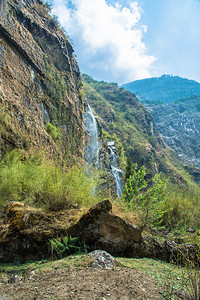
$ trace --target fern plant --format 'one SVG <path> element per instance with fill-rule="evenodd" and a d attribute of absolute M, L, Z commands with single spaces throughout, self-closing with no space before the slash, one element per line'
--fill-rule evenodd
<path fill-rule="evenodd" d="M 72 252 L 80 252 L 81 250 L 81 246 L 78 245 L 78 237 L 73 237 L 66 235 L 63 239 L 59 238 L 55 239 L 57 238 L 50 239 L 51 250 L 52 256 L 55 251 L 57 257 L 62 258 L 63 256 L 64 255 L 69 254 Z"/>

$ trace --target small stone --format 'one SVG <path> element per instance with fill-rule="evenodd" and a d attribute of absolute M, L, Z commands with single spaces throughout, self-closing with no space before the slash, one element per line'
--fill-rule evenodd
<path fill-rule="evenodd" d="M 117 264 L 117 263 L 113 256 L 112 256 L 108 253 L 105 251 L 100 250 L 96 250 L 88 254 L 90 257 L 94 257 L 95 259 L 95 260 L 92 265 L 93 268 L 99 268 L 110 269 L 114 268 Z"/>

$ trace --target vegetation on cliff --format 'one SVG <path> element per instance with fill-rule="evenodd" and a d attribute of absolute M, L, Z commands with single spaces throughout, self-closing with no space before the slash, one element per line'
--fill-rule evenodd
<path fill-rule="evenodd" d="M 200 150 L 199 146 L 200 136 L 200 126 L 199 128 L 200 120 L 200 83 L 176 76 L 164 75 L 160 77 L 134 81 L 123 85 L 123 87 L 135 94 L 138 98 L 152 114 L 157 127 L 165 142 L 168 146 L 175 150 L 175 151 L 184 164 L 200 167 L 200 163 L 199 154 Z M 194 170 L 193 174 L 197 173 L 199 170 Z"/>
<path fill-rule="evenodd" d="M 150 177 L 154 176 L 156 172 L 162 172 L 167 177 L 171 178 L 174 183 L 182 184 L 183 186 L 189 184 L 193 181 L 189 174 L 185 172 L 184 168 L 171 150 L 164 144 L 156 127 L 153 119 L 151 115 L 137 99 L 133 94 L 113 83 L 99 82 L 93 79 L 87 75 L 83 75 L 84 89 L 87 100 L 91 105 L 100 119 L 100 122 L 103 129 L 102 138 L 108 139 L 112 138 L 118 142 L 119 146 L 119 155 L 121 158 L 121 166 L 124 170 L 126 166 L 126 161 L 123 157 L 129 157 L 132 162 L 137 163 L 139 167 L 145 166 Z"/>
<path fill-rule="evenodd" d="M 0 11 L 1 15 L 0 26 L 0 51 L 1 55 L 0 74 L 0 103 L 2 108 L 1 119 L 0 153 L 3 157 L 6 152 L 15 148 L 28 149 L 32 147 L 36 149 L 45 149 L 49 156 L 64 158 L 68 157 L 72 161 L 76 161 L 76 159 L 83 157 L 84 137 L 83 128 L 83 101 L 81 77 L 77 63 L 73 55 L 73 48 L 70 42 L 56 21 L 56 19 L 51 17 L 49 13 L 49 7 L 38 0 L 36 1 L 26 1 L 21 4 L 21 1 L 6 1 L 0 4 Z"/>

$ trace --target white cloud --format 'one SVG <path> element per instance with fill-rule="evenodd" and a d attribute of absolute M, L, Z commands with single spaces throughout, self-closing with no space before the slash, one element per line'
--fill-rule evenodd
<path fill-rule="evenodd" d="M 129 7 L 122 7 L 118 2 L 114 6 L 107 4 L 105 0 L 55 0 L 53 6 L 53 11 L 59 18 L 60 23 L 66 30 L 72 38 L 78 57 L 79 64 L 82 72 L 86 72 L 98 78 L 111 81 L 124 82 L 151 76 L 150 72 L 151 66 L 155 59 L 155 57 L 148 55 L 146 47 L 142 39 L 147 30 L 146 26 L 139 25 L 142 10 L 136 1 L 131 2 Z"/>

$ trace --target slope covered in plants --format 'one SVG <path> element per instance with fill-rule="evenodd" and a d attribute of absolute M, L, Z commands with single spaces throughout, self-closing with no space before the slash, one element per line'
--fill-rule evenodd
<path fill-rule="evenodd" d="M 93 79 L 87 75 L 83 75 L 84 86 L 84 90 L 87 100 L 91 105 L 100 119 L 100 123 L 103 129 L 102 133 L 103 139 L 112 139 L 116 141 L 121 160 L 120 162 L 123 170 L 126 166 L 125 156 L 130 158 L 132 162 L 136 163 L 140 166 L 145 165 L 148 171 L 148 173 L 152 175 L 159 171 L 171 178 L 173 182 L 186 184 L 186 176 L 190 180 L 189 175 L 185 175 L 185 170 L 170 148 L 167 148 L 159 133 L 151 115 L 147 110 L 137 99 L 134 94 L 131 93 L 122 88 L 119 88 L 117 84 L 113 83 L 99 82 Z"/>

